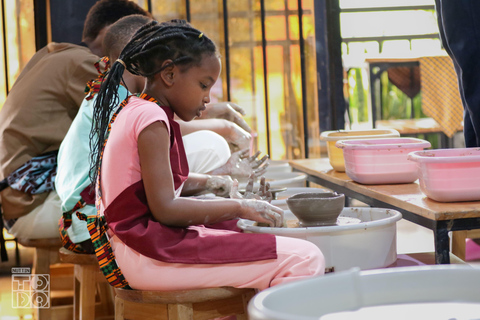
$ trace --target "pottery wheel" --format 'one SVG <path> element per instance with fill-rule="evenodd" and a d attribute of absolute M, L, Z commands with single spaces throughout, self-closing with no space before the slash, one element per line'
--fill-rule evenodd
<path fill-rule="evenodd" d="M 300 225 L 299 221 L 297 219 L 291 220 L 287 220 L 286 223 L 286 227 L 289 228 L 313 227 L 330 226 L 338 226 L 350 224 L 357 224 L 361 222 L 361 220 L 357 218 L 341 216 L 338 216 L 336 224 L 320 224 L 304 225 Z"/>

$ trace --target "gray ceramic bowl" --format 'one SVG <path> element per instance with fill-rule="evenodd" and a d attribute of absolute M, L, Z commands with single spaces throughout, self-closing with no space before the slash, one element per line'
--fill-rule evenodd
<path fill-rule="evenodd" d="M 311 226 L 332 225 L 336 224 L 338 216 L 344 208 L 345 200 L 344 194 L 339 194 L 335 192 L 329 192 L 325 193 L 300 193 L 289 197 L 286 201 L 289 208 L 292 212 L 299 220 L 299 226 Z"/>

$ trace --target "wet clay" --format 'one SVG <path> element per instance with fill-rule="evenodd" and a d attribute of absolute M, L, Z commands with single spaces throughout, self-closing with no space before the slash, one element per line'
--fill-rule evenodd
<path fill-rule="evenodd" d="M 317 227 L 336 226 L 340 226 L 352 224 L 357 224 L 362 222 L 362 220 L 358 218 L 343 216 L 339 216 L 337 219 L 336 223 L 331 225 L 320 225 L 310 226 L 313 227 Z M 284 223 L 283 228 L 298 228 L 307 227 L 305 226 L 301 226 L 298 220 L 299 219 L 292 219 L 288 220 L 285 220 Z M 255 222 L 253 225 L 255 226 L 262 227 L 270 227 L 268 224 L 264 223 Z"/>
<path fill-rule="evenodd" d="M 344 207 L 345 199 L 344 195 L 332 192 L 330 193 L 300 193 L 290 197 L 286 201 L 289 208 L 299 221 L 299 226 L 303 227 L 310 226 L 334 225 L 337 223 L 337 219 Z"/>

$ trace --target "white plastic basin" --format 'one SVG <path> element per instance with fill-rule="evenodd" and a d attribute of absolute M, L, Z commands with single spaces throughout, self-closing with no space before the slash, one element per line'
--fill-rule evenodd
<path fill-rule="evenodd" d="M 283 172 L 292 172 L 292 168 L 287 160 L 271 160 L 269 161 L 269 165 L 267 168 L 267 172 L 276 172 L 274 173 Z"/>
<path fill-rule="evenodd" d="M 296 187 L 305 187 L 305 184 L 307 176 L 306 174 L 298 172 L 269 172 L 267 171 L 264 176 L 269 182 L 271 187 L 285 187 L 289 188 Z"/>
<path fill-rule="evenodd" d="M 357 268 L 346 271 L 328 274 L 324 276 L 292 282 L 267 289 L 259 293 L 249 302 L 248 308 L 249 320 L 307 320 L 370 319 L 374 320 L 387 319 L 479 319 L 480 312 L 480 269 L 465 265 L 435 265 L 429 266 L 406 267 L 361 271 Z"/>
<path fill-rule="evenodd" d="M 378 138 L 401 137 L 398 131 L 394 129 L 372 129 L 368 130 L 349 130 L 327 131 L 321 132 L 320 139 L 327 142 L 327 151 L 329 159 L 331 165 L 336 171 L 343 172 L 345 171 L 344 157 L 342 149 L 336 147 L 336 142 L 340 140 L 359 139 Z"/>
<path fill-rule="evenodd" d="M 417 166 L 406 158 L 410 152 L 422 150 L 431 146 L 430 142 L 421 139 L 411 138 L 378 138 L 376 139 L 365 139 L 341 140 L 336 142 L 336 147 L 343 149 L 344 161 L 346 174 L 354 181 L 364 184 L 387 184 L 410 183 L 418 179 Z"/>
<path fill-rule="evenodd" d="M 476 201 L 480 200 L 480 148 L 455 148 L 451 149 L 440 149 L 411 152 L 408 156 L 408 160 L 417 165 L 419 174 L 419 182 L 422 192 L 430 198 L 436 201 L 443 202 L 472 201 Z"/>
<path fill-rule="evenodd" d="M 266 233 L 308 240 L 317 245 L 325 256 L 326 268 L 336 271 L 346 270 L 354 267 L 358 267 L 363 270 L 388 266 L 395 262 L 397 258 L 396 245 L 396 222 L 402 218 L 401 212 L 389 209 L 361 207 L 347 207 L 341 212 L 340 217 L 348 217 L 360 219 L 360 223 L 331 226 L 295 228 L 276 228 L 255 226 L 253 221 L 240 219 L 237 226 L 247 232 L 258 233 Z M 285 211 L 285 220 L 296 219 L 290 211 Z"/>

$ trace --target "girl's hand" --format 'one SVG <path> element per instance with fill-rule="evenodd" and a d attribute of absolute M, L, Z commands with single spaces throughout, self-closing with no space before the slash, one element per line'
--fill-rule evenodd
<path fill-rule="evenodd" d="M 253 156 L 249 156 L 249 149 L 245 149 L 240 151 L 233 153 L 229 159 L 226 164 L 219 168 L 212 171 L 211 174 L 224 175 L 230 175 L 234 178 L 240 178 L 249 177 L 253 174 L 255 178 L 256 178 L 264 174 L 269 164 L 268 159 L 268 155 L 263 156 L 261 159 L 257 159 L 261 151 L 257 151 Z"/>
<path fill-rule="evenodd" d="M 213 193 L 217 196 L 224 197 L 228 196 L 230 193 L 232 188 L 233 182 L 232 178 L 229 176 L 212 176 L 207 180 L 206 185 L 206 190 L 207 190 Z M 238 187 L 238 182 L 237 185 Z"/>
<path fill-rule="evenodd" d="M 284 218 L 282 209 L 272 205 L 265 201 L 253 199 L 244 199 L 241 203 L 242 207 L 242 211 L 240 215 L 240 218 L 251 220 L 261 223 L 265 223 L 272 227 L 282 227 Z"/>

